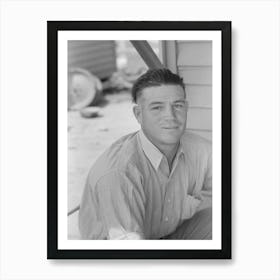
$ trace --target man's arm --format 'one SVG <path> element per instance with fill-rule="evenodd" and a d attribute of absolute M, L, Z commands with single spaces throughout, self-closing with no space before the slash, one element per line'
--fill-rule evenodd
<path fill-rule="evenodd" d="M 206 209 L 204 208 L 212 207 L 212 152 L 210 152 L 208 157 L 206 170 L 203 185 L 200 194 L 202 201 L 201 206 L 200 204 L 199 210 Z"/>
<path fill-rule="evenodd" d="M 116 171 L 112 171 L 100 179 L 95 186 L 89 186 L 89 194 L 91 198 L 88 202 L 92 206 L 85 207 L 81 207 L 80 224 L 81 233 L 86 232 L 86 235 L 94 240 L 94 234 L 89 231 L 95 231 L 95 224 L 102 225 L 102 234 L 107 239 L 144 239 L 143 228 L 144 211 L 145 211 L 143 199 L 143 195 L 137 190 L 137 186 L 123 173 Z M 87 220 L 92 225 L 87 224 L 86 220 Z M 83 213 L 83 208 L 87 213 Z M 82 217 L 84 217 L 84 222 L 82 221 Z M 87 218 L 86 216 L 91 216 Z"/>

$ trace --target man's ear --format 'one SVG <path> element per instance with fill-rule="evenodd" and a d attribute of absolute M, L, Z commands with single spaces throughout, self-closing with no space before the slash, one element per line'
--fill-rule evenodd
<path fill-rule="evenodd" d="M 141 110 L 141 109 L 139 105 L 135 105 L 133 108 L 133 111 L 134 115 L 140 125 L 142 123 Z"/>

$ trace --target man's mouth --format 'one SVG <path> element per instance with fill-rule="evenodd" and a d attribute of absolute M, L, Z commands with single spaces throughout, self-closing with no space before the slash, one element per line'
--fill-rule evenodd
<path fill-rule="evenodd" d="M 161 127 L 164 129 L 172 129 L 170 130 L 174 129 L 178 129 L 180 127 L 176 126 L 171 126 L 173 127 Z"/>

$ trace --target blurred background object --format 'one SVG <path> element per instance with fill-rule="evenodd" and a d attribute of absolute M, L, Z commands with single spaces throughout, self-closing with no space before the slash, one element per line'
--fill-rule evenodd
<path fill-rule="evenodd" d="M 100 108 L 96 106 L 89 106 L 91 107 L 87 107 L 80 110 L 80 113 L 82 117 L 87 118 L 99 117 L 101 116 L 100 113 Z"/>
<path fill-rule="evenodd" d="M 68 76 L 69 82 L 69 110 L 75 110 L 80 109 L 89 105 L 96 105 L 101 94 L 94 94 L 96 88 L 98 93 L 102 92 L 96 78 L 103 82 L 103 94 L 114 93 L 123 90 L 130 90 L 136 79 L 149 68 L 130 41 L 109 41 L 70 40 L 68 43 L 68 66 L 69 72 Z M 152 50 L 153 57 L 159 57 L 160 48 L 159 41 L 132 41 L 140 44 L 140 47 Z"/>
<path fill-rule="evenodd" d="M 95 76 L 88 71 L 84 69 L 78 68 L 70 68 L 68 72 L 68 109 L 73 110 L 79 110 L 87 106 L 97 104 L 97 103 L 101 96 L 102 90 L 102 84 L 100 80 Z"/>
<path fill-rule="evenodd" d="M 98 40 L 69 40 L 68 43 L 68 68 L 79 68 L 84 69 L 88 71 L 102 80 L 109 78 L 117 69 L 116 60 L 116 45 L 115 41 L 109 40 L 104 41 Z"/>
<path fill-rule="evenodd" d="M 123 70 L 127 75 L 131 74 L 132 75 L 142 71 L 144 71 L 148 69 L 147 65 L 141 57 L 130 41 L 116 41 L 117 68 L 119 70 Z M 160 41 L 152 40 L 148 41 L 147 41 L 151 47 L 151 48 L 156 55 L 160 58 Z"/>

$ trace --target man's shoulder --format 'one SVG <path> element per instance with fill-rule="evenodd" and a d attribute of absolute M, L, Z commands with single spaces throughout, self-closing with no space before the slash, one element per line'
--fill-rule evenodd
<path fill-rule="evenodd" d="M 94 181 L 96 182 L 105 176 L 109 176 L 113 174 L 121 174 L 127 172 L 132 165 L 137 165 L 137 160 L 139 157 L 139 150 L 137 136 L 138 131 L 124 136 L 120 138 L 109 146 L 99 157 L 91 167 L 89 172 L 89 176 L 92 182 Z"/>
<path fill-rule="evenodd" d="M 191 152 L 196 152 L 201 151 L 204 153 L 211 153 L 212 149 L 212 142 L 207 139 L 201 136 L 186 130 L 183 135 L 181 139 L 181 141 L 183 148 L 184 149 L 188 152 L 193 151 Z"/>

